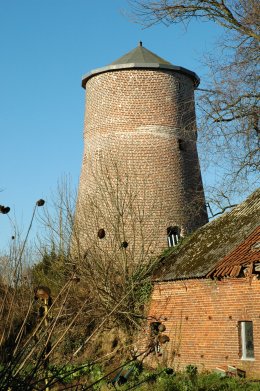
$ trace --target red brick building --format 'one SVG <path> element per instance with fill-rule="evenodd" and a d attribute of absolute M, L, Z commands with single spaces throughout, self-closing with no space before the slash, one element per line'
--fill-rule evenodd
<path fill-rule="evenodd" d="M 82 85 L 86 90 L 86 106 L 84 126 L 84 151 L 75 223 L 79 241 L 86 250 L 91 246 L 101 247 L 113 253 L 113 258 L 119 258 L 120 243 L 129 243 L 125 253 L 132 262 L 143 260 L 145 254 L 159 253 L 175 235 L 185 234 L 193 231 L 208 221 L 196 145 L 197 136 L 194 97 L 194 91 L 199 83 L 199 78 L 193 71 L 172 64 L 143 47 L 140 42 L 140 45 L 108 66 L 96 69 L 83 77 Z M 103 229 L 106 234 L 101 242 L 97 236 L 98 229 Z"/>
<path fill-rule="evenodd" d="M 149 315 L 151 321 L 161 321 L 166 327 L 166 334 L 170 337 L 170 341 L 163 347 L 163 356 L 158 358 L 180 370 L 190 364 L 194 364 L 201 370 L 210 370 L 229 365 L 245 370 L 247 375 L 260 379 L 260 220 L 260 189 L 251 195 L 247 200 L 229 212 L 202 227 L 189 237 L 169 255 L 161 259 L 159 266 L 154 276 L 154 288 L 150 304 Z"/>

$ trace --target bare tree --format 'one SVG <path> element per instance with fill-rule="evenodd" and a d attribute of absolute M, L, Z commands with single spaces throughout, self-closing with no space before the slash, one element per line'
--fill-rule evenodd
<path fill-rule="evenodd" d="M 209 70 L 209 74 L 202 87 L 198 89 L 199 94 L 198 105 L 200 109 L 199 128 L 199 137 L 201 158 L 206 160 L 208 165 L 213 165 L 220 168 L 218 188 L 228 188 L 228 193 L 236 193 L 247 190 L 256 186 L 259 179 L 260 167 L 259 94 L 259 42 L 260 6 L 258 0 L 226 0 L 210 1 L 186 0 L 182 1 L 176 0 L 130 0 L 136 19 L 147 27 L 161 22 L 167 25 L 171 24 L 182 23 L 188 26 L 189 21 L 195 19 L 213 22 L 223 26 L 223 35 L 217 44 L 218 57 L 214 54 L 205 56 L 205 63 Z"/>
<path fill-rule="evenodd" d="M 114 356 L 118 363 L 118 353 L 122 354 L 133 348 L 133 341 L 125 331 L 131 327 L 140 327 L 138 320 L 143 316 L 141 305 L 148 296 L 151 288 L 149 277 L 150 263 L 144 268 L 145 252 L 139 252 L 142 256 L 139 263 L 133 265 L 131 256 L 127 255 L 126 246 L 116 246 L 117 250 L 114 257 L 110 254 L 107 259 L 105 248 L 93 241 L 87 254 L 77 257 L 81 251 L 71 252 L 72 234 L 75 235 L 74 212 L 75 200 L 66 181 L 62 181 L 58 188 L 58 197 L 50 209 L 43 207 L 44 216 L 37 216 L 43 223 L 38 249 L 40 262 L 36 265 L 29 267 L 27 263 L 28 257 L 28 237 L 35 214 L 35 208 L 25 239 L 21 239 L 16 227 L 16 236 L 13 240 L 9 256 L 0 256 L 0 356 L 3 367 L 0 372 L 0 389 L 44 390 L 57 384 L 62 385 L 63 379 L 82 369 L 86 369 L 85 383 L 92 385 L 91 367 L 95 362 L 102 363 Z M 111 240 L 120 244 L 125 237 L 121 232 L 126 223 L 122 220 L 131 221 L 136 217 L 129 204 L 129 200 L 135 198 L 128 186 L 123 186 L 118 179 L 114 182 L 102 183 L 100 189 L 105 186 L 108 193 L 107 207 L 117 206 L 122 212 L 117 225 L 111 224 L 116 228 L 113 235 L 110 231 Z M 95 219 L 104 220 L 96 207 L 95 200 L 91 199 L 93 215 L 89 220 L 94 228 Z M 35 207 L 43 206 L 44 200 L 38 200 Z M 85 362 L 82 366 L 78 365 L 80 358 Z M 55 362 L 60 364 L 58 368 L 52 367 Z M 91 363 L 86 364 L 86 356 Z M 67 369 L 68 361 L 72 367 Z M 80 380 L 75 383 L 76 389 Z M 85 354 L 79 358 L 80 352 Z"/>
<path fill-rule="evenodd" d="M 152 201 L 152 194 L 147 192 L 146 185 L 140 190 L 138 185 L 130 177 L 125 170 L 121 171 L 118 165 L 110 159 L 108 166 L 102 163 L 97 171 L 93 172 L 94 184 L 88 183 L 88 187 L 74 214 L 75 198 L 66 182 L 58 186 L 58 198 L 54 201 L 55 207 L 50 211 L 46 208 L 42 220 L 46 237 L 41 238 L 39 247 L 42 257 L 42 262 L 34 267 L 34 276 L 37 281 L 52 285 L 57 293 L 68 276 L 75 271 L 80 282 L 77 287 L 77 293 L 71 303 L 72 313 L 75 308 L 75 302 L 80 303 L 84 297 L 88 297 L 88 308 L 91 308 L 91 314 L 88 319 L 98 320 L 109 314 L 121 298 L 126 297 L 109 318 L 108 323 L 121 323 L 121 325 L 138 326 L 138 321 L 142 316 L 142 309 L 139 308 L 146 294 L 145 289 L 150 290 L 149 278 L 151 270 L 154 265 L 159 225 L 154 225 L 154 210 L 155 204 L 158 212 L 164 206 L 159 203 L 155 193 Z"/>
<path fill-rule="evenodd" d="M 80 217 L 76 219 L 76 230 L 73 235 L 77 237 L 78 270 L 85 286 L 89 287 L 93 298 L 98 299 L 97 307 L 102 316 L 109 314 L 121 298 L 125 298 L 113 313 L 112 321 L 122 325 L 139 326 L 137 320 L 143 315 L 139 307 L 141 300 L 138 296 L 144 284 L 149 281 L 150 273 L 155 261 L 154 256 L 156 250 L 159 225 L 152 224 L 154 218 L 153 213 L 154 208 L 148 209 L 147 204 L 155 206 L 156 196 L 151 202 L 152 194 L 148 193 L 145 185 L 141 191 L 127 173 L 121 174 L 117 163 L 109 167 L 105 166 L 95 175 L 95 192 L 86 195 L 85 204 L 80 206 L 78 212 Z"/>
<path fill-rule="evenodd" d="M 259 15 L 259 4 L 257 0 L 211 0 L 207 1 L 193 0 L 186 0 L 182 1 L 176 0 L 129 0 L 130 3 L 133 7 L 134 13 L 138 18 L 139 22 L 143 23 L 147 26 L 160 22 L 163 22 L 167 24 L 184 22 L 187 23 L 194 18 L 201 18 L 205 20 L 210 20 L 217 23 L 226 28 L 253 38 L 259 41 L 260 37 L 258 29 Z"/>

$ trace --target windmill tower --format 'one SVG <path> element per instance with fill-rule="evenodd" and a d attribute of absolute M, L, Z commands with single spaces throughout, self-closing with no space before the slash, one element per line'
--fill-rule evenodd
<path fill-rule="evenodd" d="M 84 154 L 80 180 L 76 215 L 75 219 L 78 241 L 87 250 L 93 241 L 100 245 L 102 239 L 107 252 L 109 246 L 115 249 L 121 246 L 129 251 L 136 250 L 159 253 L 165 247 L 175 245 L 178 241 L 180 236 L 189 233 L 208 222 L 196 144 L 196 123 L 194 101 L 194 89 L 199 85 L 199 77 L 193 72 L 179 66 L 175 66 L 143 47 L 141 41 L 139 46 L 107 66 L 94 70 L 83 77 L 82 85 L 86 90 L 86 105 L 84 129 Z"/>

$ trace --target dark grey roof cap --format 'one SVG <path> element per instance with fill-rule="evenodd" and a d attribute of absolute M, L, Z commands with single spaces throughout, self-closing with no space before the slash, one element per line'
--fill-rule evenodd
<path fill-rule="evenodd" d="M 136 68 L 137 69 L 143 68 L 146 69 L 162 69 L 171 70 L 185 74 L 192 78 L 194 82 L 195 87 L 199 86 L 200 81 L 199 77 L 193 72 L 185 68 L 179 66 L 173 65 L 169 62 L 158 56 L 152 52 L 142 46 L 142 43 L 140 42 L 139 46 L 134 49 L 113 62 L 109 65 L 101 68 L 98 68 L 83 76 L 82 81 L 82 87 L 85 88 L 87 81 L 92 77 L 98 74 L 105 72 Z"/>

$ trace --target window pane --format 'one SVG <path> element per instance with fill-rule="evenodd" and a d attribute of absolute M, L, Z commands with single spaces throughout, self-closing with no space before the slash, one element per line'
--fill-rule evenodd
<path fill-rule="evenodd" d="M 179 243 L 180 235 L 180 228 L 177 226 L 171 226 L 167 228 L 168 246 L 171 247 L 177 245 L 178 241 Z"/>
<path fill-rule="evenodd" d="M 254 358 L 254 352 L 253 335 L 253 323 L 251 322 L 245 322 L 245 338 L 246 358 Z"/>

